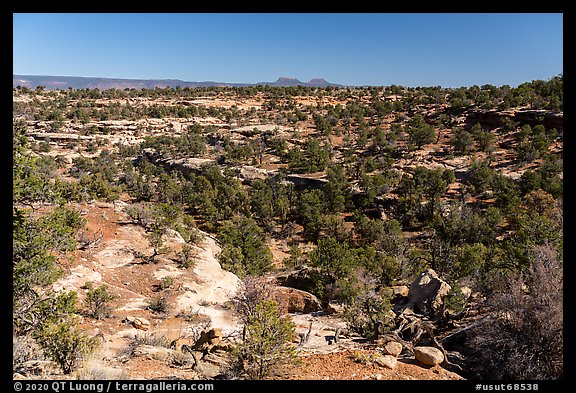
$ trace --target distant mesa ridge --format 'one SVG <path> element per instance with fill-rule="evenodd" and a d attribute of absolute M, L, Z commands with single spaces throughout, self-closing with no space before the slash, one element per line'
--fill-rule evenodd
<path fill-rule="evenodd" d="M 256 85 L 265 85 L 267 84 L 271 86 L 304 86 L 317 87 L 338 86 L 342 86 L 344 85 L 333 84 L 326 81 L 325 79 L 319 78 L 312 79 L 308 82 L 302 82 L 295 78 L 283 77 L 279 77 L 276 81 L 271 83 L 269 82 L 261 82 Z"/>
<path fill-rule="evenodd" d="M 96 88 L 103 90 L 115 88 L 120 89 L 130 88 L 139 89 L 145 88 L 152 89 L 157 87 L 161 88 L 168 87 L 174 88 L 178 86 L 182 88 L 210 87 L 214 86 L 223 87 L 243 87 L 263 85 L 288 87 L 293 86 L 326 87 L 330 86 L 335 87 L 344 87 L 344 85 L 336 84 L 328 82 L 324 79 L 318 78 L 313 79 L 308 82 L 302 82 L 296 78 L 280 77 L 274 82 L 261 82 L 253 84 L 247 83 L 230 83 L 210 81 L 196 82 L 192 82 L 175 79 L 131 79 L 88 77 L 64 76 L 29 75 L 13 75 L 13 87 L 21 86 L 33 89 L 39 86 L 44 86 L 47 90 L 66 89 L 70 88 L 79 89 L 92 89 Z"/>

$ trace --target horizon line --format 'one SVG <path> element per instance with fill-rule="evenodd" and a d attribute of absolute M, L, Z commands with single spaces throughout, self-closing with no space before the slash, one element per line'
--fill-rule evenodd
<path fill-rule="evenodd" d="M 132 77 L 128 78 L 116 77 L 92 76 L 62 75 L 34 74 L 19 74 L 13 73 L 13 77 L 45 77 L 56 78 L 60 77 L 67 78 L 96 79 L 139 81 L 176 81 L 186 83 L 215 83 L 235 85 L 265 85 L 269 83 L 274 83 L 282 79 L 294 80 L 304 84 L 317 80 L 321 80 L 327 83 L 336 86 L 328 86 L 331 87 L 382 87 L 388 86 L 409 87 L 429 87 L 452 88 L 458 88 L 475 86 L 492 85 L 498 87 L 508 86 L 515 87 L 508 84 L 496 85 L 489 83 L 476 83 L 468 85 L 452 86 L 444 86 L 436 84 L 424 85 L 406 85 L 393 83 L 389 84 L 371 84 L 355 85 L 331 82 L 322 77 L 318 77 L 312 78 L 306 82 L 301 80 L 296 77 L 284 76 L 277 77 L 276 81 L 271 82 L 267 81 L 253 82 L 228 82 L 212 80 L 194 81 L 185 80 L 177 78 L 138 78 Z M 563 73 L 559 73 L 546 79 L 534 79 L 530 81 L 526 81 L 518 84 L 518 86 L 522 84 L 538 80 L 550 80 L 556 77 L 563 77 Z M 283 87 L 291 87 L 289 86 L 280 86 Z M 318 87 L 316 86 L 307 86 L 310 87 Z"/>

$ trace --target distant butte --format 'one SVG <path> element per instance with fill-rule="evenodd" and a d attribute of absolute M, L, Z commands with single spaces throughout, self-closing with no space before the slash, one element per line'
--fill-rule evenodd
<path fill-rule="evenodd" d="M 218 86 L 225 87 L 242 87 L 262 85 L 267 85 L 277 87 L 302 86 L 317 87 L 346 87 L 343 85 L 331 83 L 321 78 L 312 79 L 308 82 L 302 82 L 296 78 L 284 77 L 280 77 L 274 82 L 260 82 L 255 84 L 245 83 L 230 83 L 210 81 L 196 82 L 185 81 L 176 79 L 132 79 L 85 77 L 33 75 L 13 75 L 13 87 L 19 86 L 34 89 L 40 86 L 44 86 L 46 90 L 66 89 L 70 88 L 79 89 L 92 89 L 97 88 L 103 90 L 115 88 L 118 89 L 142 89 L 144 88 L 149 89 L 169 87 L 173 88 L 178 86 L 182 88 L 189 87 L 189 88 Z"/>

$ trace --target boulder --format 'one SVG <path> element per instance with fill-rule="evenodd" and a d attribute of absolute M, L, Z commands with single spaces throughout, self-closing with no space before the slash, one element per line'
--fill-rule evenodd
<path fill-rule="evenodd" d="M 460 291 L 462 294 L 466 299 L 470 298 L 470 297 L 472 293 L 472 289 L 467 286 L 462 286 L 461 288 L 460 286 Z"/>
<path fill-rule="evenodd" d="M 218 366 L 222 367 L 226 366 L 229 362 L 228 354 L 224 351 L 215 351 L 217 352 L 212 352 L 205 355 L 202 359 L 205 362 L 209 362 Z"/>
<path fill-rule="evenodd" d="M 184 175 L 188 175 L 192 173 L 197 173 L 202 170 L 203 166 L 210 163 L 215 163 L 216 161 L 212 159 L 197 158 L 191 157 L 186 158 L 178 159 L 167 159 L 162 162 L 165 168 L 175 169 L 181 171 Z"/>
<path fill-rule="evenodd" d="M 287 174 L 285 180 L 294 184 L 297 189 L 308 188 L 319 188 L 325 185 L 328 181 L 325 175 L 319 177 L 314 174 L 295 174 L 291 173 Z"/>
<path fill-rule="evenodd" d="M 374 357 L 374 363 L 375 363 L 379 366 L 387 368 L 392 370 L 396 368 L 397 364 L 397 359 L 395 356 L 389 355 L 379 355 Z"/>
<path fill-rule="evenodd" d="M 298 289 L 279 286 L 281 287 L 274 287 L 271 292 L 273 299 L 278 303 L 280 311 L 283 313 L 308 313 L 322 310 L 322 306 L 318 298 L 311 293 Z"/>
<path fill-rule="evenodd" d="M 183 125 L 181 123 L 177 122 L 170 122 L 170 126 L 171 126 L 175 133 L 181 133 L 182 131 Z"/>
<path fill-rule="evenodd" d="M 386 343 L 383 349 L 384 354 L 394 356 L 392 357 L 398 358 L 398 357 L 401 353 L 403 349 L 403 345 L 399 343 L 394 341 L 388 341 L 390 342 Z"/>
<path fill-rule="evenodd" d="M 442 352 L 438 349 L 434 347 L 424 346 L 415 346 L 414 349 L 414 355 L 416 359 L 423 364 L 427 366 L 435 366 L 441 364 L 444 360 L 444 356 Z"/>
<path fill-rule="evenodd" d="M 131 322 L 133 326 L 137 329 L 147 331 L 145 330 L 149 330 L 150 326 L 150 322 L 146 319 L 142 317 L 130 317 L 130 316 L 126 318 L 128 322 Z"/>
<path fill-rule="evenodd" d="M 213 328 L 215 329 L 211 329 L 208 333 L 208 343 L 213 346 L 219 344 L 222 340 L 222 333 L 221 329 L 217 328 Z"/>
<path fill-rule="evenodd" d="M 344 306 L 340 304 L 331 302 L 329 303 L 328 304 L 326 310 L 329 314 L 342 314 L 344 311 Z"/>
<path fill-rule="evenodd" d="M 223 335 L 221 329 L 217 328 L 213 328 L 211 329 L 202 331 L 199 338 L 194 344 L 192 348 L 194 350 L 206 352 L 210 352 L 214 348 L 222 344 Z"/>
<path fill-rule="evenodd" d="M 428 269 L 417 277 L 411 285 L 406 300 L 397 304 L 395 311 L 410 309 L 417 313 L 433 317 L 441 310 L 444 303 L 444 297 L 451 291 L 451 286 L 439 277 L 433 269 Z"/>
<path fill-rule="evenodd" d="M 144 148 L 141 152 L 136 161 L 140 161 L 144 158 L 156 165 L 162 166 L 167 170 L 172 170 L 174 169 L 180 171 L 182 174 L 187 175 L 200 172 L 203 166 L 209 163 L 215 163 L 215 159 L 209 159 L 189 157 L 185 158 L 173 159 L 169 157 L 163 157 L 153 148 Z"/>
<path fill-rule="evenodd" d="M 393 295 L 399 297 L 407 297 L 409 293 L 409 289 L 407 286 L 403 285 L 399 286 L 393 286 L 392 289 Z"/>

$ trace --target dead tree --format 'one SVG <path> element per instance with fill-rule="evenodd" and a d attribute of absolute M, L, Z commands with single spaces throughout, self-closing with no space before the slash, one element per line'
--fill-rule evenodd
<path fill-rule="evenodd" d="M 339 342 L 339 336 L 341 332 L 342 329 L 339 327 L 338 327 L 335 332 L 334 337 L 334 342 L 337 343 Z"/>
<path fill-rule="evenodd" d="M 192 367 L 192 369 L 196 368 L 198 364 L 198 359 L 196 355 L 189 345 L 184 344 L 181 346 L 181 350 L 183 353 L 187 353 L 193 357 L 194 363 Z"/>
<path fill-rule="evenodd" d="M 300 339 L 299 346 L 301 346 L 308 342 L 311 331 L 312 330 L 313 320 L 311 320 L 310 323 L 309 328 L 307 333 L 300 333 L 299 335 Z"/>
<path fill-rule="evenodd" d="M 412 353 L 414 352 L 413 348 L 421 339 L 423 334 L 426 333 L 430 340 L 432 345 L 441 351 L 444 356 L 444 360 L 441 365 L 446 368 L 451 367 L 462 371 L 462 367 L 457 364 L 453 363 L 449 360 L 448 356 L 455 357 L 462 361 L 461 356 L 458 352 L 452 352 L 448 353 L 443 346 L 434 333 L 434 325 L 423 316 L 412 312 L 408 313 L 403 312 L 399 316 L 400 321 L 397 329 L 392 332 L 392 337 L 397 340 Z M 410 341 L 405 341 L 400 337 L 406 332 L 410 332 Z"/>

